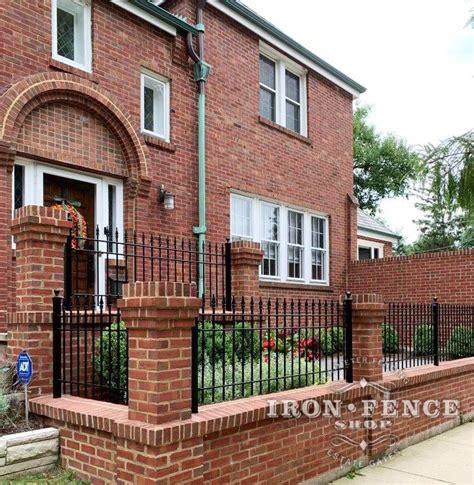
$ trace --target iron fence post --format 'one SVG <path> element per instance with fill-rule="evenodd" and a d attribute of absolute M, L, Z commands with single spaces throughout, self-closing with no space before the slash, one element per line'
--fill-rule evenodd
<path fill-rule="evenodd" d="M 62 298 L 59 296 L 60 290 L 54 290 L 53 305 L 53 398 L 61 398 L 61 357 L 62 353 L 61 344 L 61 322 Z"/>
<path fill-rule="evenodd" d="M 232 306 L 232 264 L 231 247 L 231 243 L 229 239 L 227 239 L 225 245 L 225 294 L 226 310 L 231 312 Z"/>
<path fill-rule="evenodd" d="M 197 318 L 195 324 L 192 329 L 192 363 L 191 367 L 192 373 L 192 386 L 191 409 L 192 413 L 198 413 L 198 323 L 199 325 Z"/>
<path fill-rule="evenodd" d="M 344 324 L 346 333 L 345 344 L 346 361 L 345 365 L 346 373 L 346 382 L 351 383 L 353 382 L 353 359 L 352 326 L 352 297 L 351 292 L 348 291 L 345 296 L 344 303 Z"/>
<path fill-rule="evenodd" d="M 439 367 L 439 304 L 435 296 L 432 303 L 432 312 L 433 332 L 433 336 L 434 358 L 434 365 Z"/>
<path fill-rule="evenodd" d="M 71 309 L 72 287 L 72 252 L 71 248 L 72 242 L 72 237 L 69 233 L 67 240 L 64 251 L 64 308 Z"/>

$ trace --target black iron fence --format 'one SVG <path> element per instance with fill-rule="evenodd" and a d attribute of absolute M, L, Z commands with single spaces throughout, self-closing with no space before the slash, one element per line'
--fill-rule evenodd
<path fill-rule="evenodd" d="M 53 300 L 53 396 L 57 398 L 64 394 L 127 405 L 128 399 L 128 332 L 125 325 L 121 320 L 120 310 L 113 308 L 110 298 L 106 305 L 103 298 L 87 295 L 77 295 L 72 298 L 74 304 L 70 307 L 63 304 L 63 300 L 57 291 Z"/>
<path fill-rule="evenodd" d="M 231 250 L 230 243 L 220 243 L 206 242 L 200 246 L 197 240 L 152 234 L 124 233 L 123 237 L 116 231 L 105 230 L 101 232 L 97 227 L 94 237 L 78 238 L 72 235 L 68 239 L 65 251 L 65 301 L 68 306 L 74 305 L 76 296 L 95 295 L 97 305 L 101 296 L 104 301 L 114 303 L 122 294 L 123 284 L 134 282 L 165 281 L 172 282 L 197 283 L 201 280 L 200 291 L 205 294 L 214 294 L 220 298 L 224 296 L 230 303 L 231 279 Z"/>
<path fill-rule="evenodd" d="M 388 310 L 382 329 L 384 362 L 384 371 L 392 371 L 429 364 L 438 365 L 442 361 L 474 356 L 474 305 L 441 304 L 435 298 L 431 304 L 397 303 L 389 303 Z"/>
<path fill-rule="evenodd" d="M 352 348 L 351 344 L 352 302 L 349 297 L 342 303 L 337 301 L 283 300 L 258 300 L 232 299 L 230 312 L 225 302 L 213 297 L 209 303 L 203 302 L 202 310 L 194 328 L 192 349 L 193 363 L 193 411 L 197 412 L 198 405 L 212 403 L 308 386 L 343 379 L 352 382 Z"/>

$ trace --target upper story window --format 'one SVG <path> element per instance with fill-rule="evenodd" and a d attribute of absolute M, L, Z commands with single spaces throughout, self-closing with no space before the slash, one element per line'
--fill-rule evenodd
<path fill-rule="evenodd" d="M 359 239 L 358 242 L 358 260 L 378 259 L 384 257 L 384 247 L 383 243 L 379 243 L 372 241 L 365 240 Z"/>
<path fill-rule="evenodd" d="M 84 0 L 52 0 L 52 44 L 53 58 L 72 66 L 90 72 L 92 61 L 91 32 L 91 8 L 90 1 Z"/>
<path fill-rule="evenodd" d="M 329 284 L 328 222 L 327 217 L 317 215 L 287 207 L 282 205 L 239 194 L 231 194 L 231 240 L 245 239 L 260 242 L 264 253 L 260 269 L 262 279 L 308 283 Z"/>
<path fill-rule="evenodd" d="M 169 99 L 170 95 L 169 80 L 150 73 L 142 73 L 141 78 L 141 126 L 142 132 L 150 134 L 161 138 L 168 142 L 170 138 L 170 114 Z"/>
<path fill-rule="evenodd" d="M 291 61 L 267 46 L 262 46 L 260 57 L 260 114 L 264 117 L 302 135 L 307 135 L 306 91 L 306 74 L 304 70 Z"/>

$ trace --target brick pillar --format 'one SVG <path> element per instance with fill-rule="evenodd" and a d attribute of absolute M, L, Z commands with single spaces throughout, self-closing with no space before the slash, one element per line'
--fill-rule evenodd
<path fill-rule="evenodd" d="M 232 294 L 238 297 L 258 297 L 260 292 L 259 285 L 259 267 L 262 260 L 263 254 L 259 243 L 250 241 L 234 241 L 231 246 L 232 268 Z"/>
<path fill-rule="evenodd" d="M 34 375 L 30 388 L 33 394 L 46 394 L 52 392 L 52 298 L 54 289 L 63 288 L 64 282 L 64 248 L 72 223 L 67 220 L 67 215 L 64 211 L 38 206 L 25 206 L 16 211 L 11 230 L 16 242 L 16 310 L 10 318 L 8 350 L 10 359 L 15 359 L 21 350 L 27 350 L 33 359 Z"/>
<path fill-rule="evenodd" d="M 192 356 L 191 347 L 192 331 L 200 306 L 200 301 L 196 296 L 195 285 L 179 283 L 153 282 L 155 283 L 136 283 L 125 285 L 123 299 L 119 300 L 118 305 L 122 310 L 122 318 L 128 327 L 129 345 L 129 419 L 137 420 L 156 425 L 162 423 L 191 417 L 191 372 Z"/>
<path fill-rule="evenodd" d="M 11 281 L 14 275 L 12 268 L 12 254 L 10 230 L 11 212 L 12 175 L 15 152 L 9 145 L 4 142 L 0 142 L 0 187 L 2 187 L 3 198 L 0 207 L 0 267 L 3 269 L 0 272 L 0 331 L 7 331 L 7 319 L 8 311 L 12 309 L 11 288 Z"/>
<path fill-rule="evenodd" d="M 352 316 L 353 368 L 353 378 L 354 382 L 360 381 L 363 377 L 368 381 L 373 382 L 381 380 L 383 375 L 382 326 L 386 312 L 386 306 L 383 302 L 383 297 L 380 295 L 368 294 L 370 295 L 353 295 Z"/>

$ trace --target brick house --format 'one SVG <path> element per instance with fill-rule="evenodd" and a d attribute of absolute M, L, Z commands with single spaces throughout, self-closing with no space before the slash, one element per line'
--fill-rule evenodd
<path fill-rule="evenodd" d="M 357 236 L 357 260 L 378 259 L 386 257 L 391 257 L 393 253 L 393 246 L 399 242 L 401 236 L 391 230 L 375 218 L 358 208 Z"/>
<path fill-rule="evenodd" d="M 246 239 L 261 242 L 265 254 L 260 269 L 260 291 L 265 295 L 337 296 L 345 290 L 349 263 L 357 251 L 357 206 L 352 194 L 352 102 L 365 89 L 290 38 L 236 0 L 208 0 L 204 10 L 205 35 L 196 15 L 195 0 L 44 0 L 34 3 L 5 0 L 0 7 L 2 68 L 0 72 L 0 182 L 2 198 L 0 212 L 0 327 L 4 327 L 15 302 L 15 251 L 10 229 L 12 210 L 25 205 L 52 205 L 75 201 L 91 232 L 95 226 L 156 232 L 189 237 L 205 231 L 207 240 Z M 203 227 L 199 209 L 200 190 L 197 81 L 187 42 L 198 47 L 203 37 L 205 49 L 199 49 L 212 70 L 207 83 L 205 196 L 207 212 Z M 175 210 L 165 210 L 164 196 Z"/>

